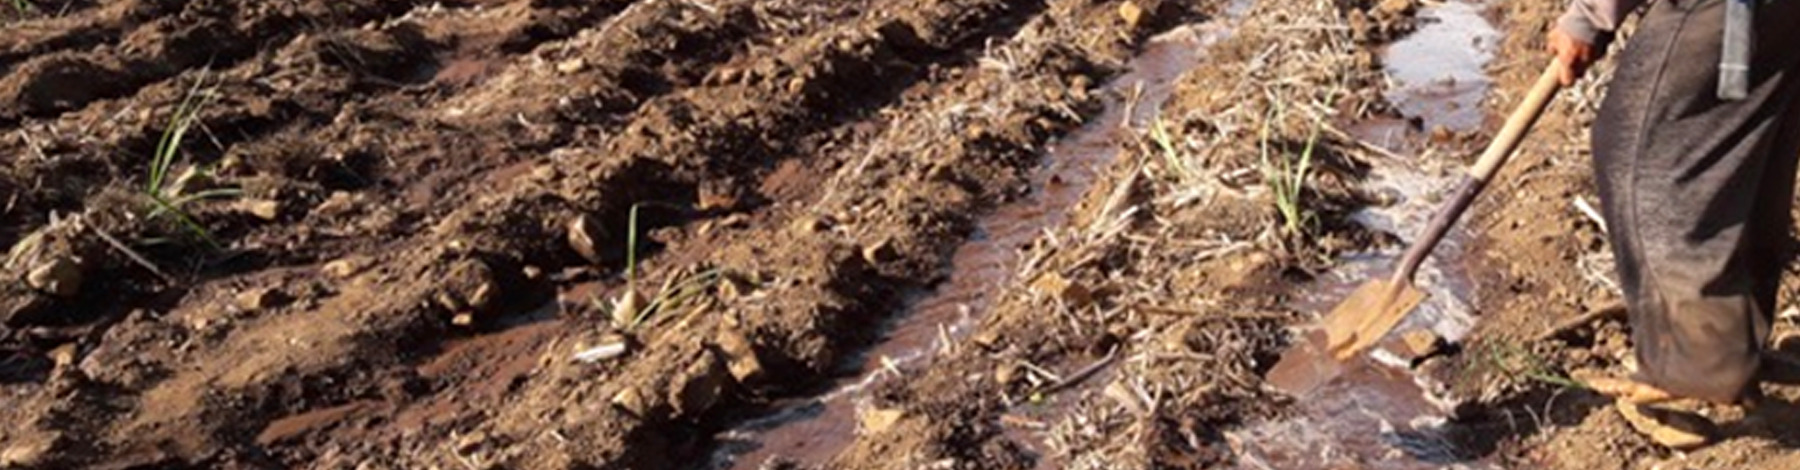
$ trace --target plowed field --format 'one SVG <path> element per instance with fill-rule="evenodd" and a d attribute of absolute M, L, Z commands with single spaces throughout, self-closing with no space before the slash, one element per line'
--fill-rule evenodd
<path fill-rule="evenodd" d="M 1349 394 L 1295 395 L 1266 378 L 1286 347 L 1301 343 L 1338 290 L 1387 261 L 1418 227 L 1395 214 L 1428 209 L 1542 64 L 1540 38 L 1562 2 L 1451 3 L 1480 33 L 1436 31 L 1464 43 L 1390 48 L 1445 4 L 1410 1 L 942 0 L 15 0 L 0 10 L 0 365 L 0 468 L 637 469 L 791 468 L 942 469 L 1035 468 L 1630 468 L 1697 463 L 1709 468 L 1787 468 L 1800 388 L 1770 384 L 1764 418 L 1738 420 L 1720 445 L 1688 454 L 1659 447 L 1628 429 L 1602 398 L 1564 379 L 1574 370 L 1621 368 L 1628 328 L 1611 309 L 1603 232 L 1574 202 L 1593 201 L 1582 146 L 1602 80 L 1566 92 L 1475 218 L 1433 260 L 1432 295 L 1461 307 L 1456 335 L 1409 330 L 1384 342 L 1381 361 L 1355 361 Z M 1384 59 L 1406 49 L 1467 58 L 1457 80 L 1401 84 Z M 1800 310 L 1788 308 L 1776 330 L 1790 351 Z M 1409 59 L 1417 76 L 1435 76 L 1431 59 Z"/>

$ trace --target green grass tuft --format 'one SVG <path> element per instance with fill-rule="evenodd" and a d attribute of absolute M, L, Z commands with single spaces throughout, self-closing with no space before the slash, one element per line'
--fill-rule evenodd
<path fill-rule="evenodd" d="M 148 175 L 144 192 L 150 207 L 145 216 L 147 220 L 155 220 L 165 215 L 173 217 L 178 224 L 199 238 L 211 248 L 217 250 L 221 248 L 212 234 L 185 209 L 188 205 L 201 200 L 241 196 L 241 190 L 234 188 L 217 188 L 185 193 L 186 188 L 170 180 L 172 170 L 180 157 L 181 147 L 189 132 L 197 122 L 199 113 L 215 99 L 215 89 L 204 88 L 205 78 L 201 77 L 187 93 L 171 118 L 170 123 L 160 138 L 148 168 Z"/>
<path fill-rule="evenodd" d="M 1303 193 L 1312 169 L 1312 161 L 1319 138 L 1319 126 L 1315 124 L 1304 149 L 1300 155 L 1291 157 L 1271 148 L 1272 132 L 1270 123 L 1280 118 L 1273 115 L 1264 121 L 1259 144 L 1261 171 L 1265 181 L 1274 195 L 1277 208 L 1282 219 L 1283 232 L 1289 235 L 1300 235 L 1312 216 L 1311 212 L 1304 207 Z"/>

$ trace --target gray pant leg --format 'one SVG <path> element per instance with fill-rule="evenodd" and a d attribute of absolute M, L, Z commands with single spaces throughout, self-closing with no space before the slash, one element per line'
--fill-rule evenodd
<path fill-rule="evenodd" d="M 1623 52 L 1593 133 L 1596 175 L 1631 316 L 1633 343 L 1640 365 L 1640 379 L 1681 395 L 1723 401 L 1740 398 L 1757 370 L 1786 256 L 1796 161 L 1800 156 L 1800 41 L 1800 0 L 1771 0 L 1758 6 L 1758 48 L 1750 96 L 1746 100 L 1725 102 L 1715 97 L 1724 7 L 1722 0 L 1664 0 L 1653 6 Z"/>

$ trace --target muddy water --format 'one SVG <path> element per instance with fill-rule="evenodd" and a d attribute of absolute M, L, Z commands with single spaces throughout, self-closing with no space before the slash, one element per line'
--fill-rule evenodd
<path fill-rule="evenodd" d="M 1436 393 L 1443 387 L 1412 371 L 1413 356 L 1393 337 L 1363 358 L 1346 364 L 1337 363 L 1320 349 L 1324 333 L 1309 328 L 1296 332 L 1301 338 L 1267 377 L 1270 383 L 1299 399 L 1293 417 L 1254 425 L 1232 434 L 1243 469 L 1316 469 L 1339 468 L 1394 469 L 1481 468 L 1487 465 L 1460 451 L 1449 436 L 1457 434 L 1447 418 L 1453 403 Z M 1458 132 L 1475 131 L 1487 118 L 1480 105 L 1491 84 L 1484 70 L 1501 38 L 1483 14 L 1484 4 L 1453 1 L 1428 7 L 1420 14 L 1424 23 L 1418 31 L 1388 48 L 1383 57 L 1393 82 L 1387 98 L 1424 129 L 1442 129 Z M 1425 150 L 1423 132 L 1401 120 L 1364 122 L 1353 128 L 1364 140 L 1412 156 L 1410 160 L 1378 162 L 1366 184 L 1399 200 L 1393 205 L 1368 209 L 1355 217 L 1371 229 L 1396 234 L 1407 240 L 1424 226 L 1462 176 L 1450 154 Z M 1452 342 L 1462 339 L 1473 327 L 1471 285 L 1459 261 L 1463 241 L 1454 230 L 1419 272 L 1416 282 L 1430 295 L 1395 331 L 1401 333 L 1425 331 Z M 1296 310 L 1325 313 L 1364 281 L 1386 276 L 1403 247 L 1353 256 L 1296 302 Z"/>
<path fill-rule="evenodd" d="M 950 279 L 914 304 L 909 312 L 889 326 L 884 339 L 863 355 L 852 377 L 827 394 L 790 405 L 778 413 L 744 424 L 717 437 L 724 444 L 706 468 L 755 469 L 774 457 L 808 465 L 823 465 L 855 441 L 861 409 L 867 406 L 864 391 L 875 383 L 912 370 L 962 336 L 991 305 L 996 288 L 1013 279 L 1020 251 L 1046 230 L 1065 224 L 1069 210 L 1079 201 L 1135 131 L 1156 117 L 1173 90 L 1174 81 L 1198 63 L 1200 52 L 1227 32 L 1224 27 L 1210 23 L 1179 28 L 1152 39 L 1123 75 L 1106 85 L 1107 109 L 1096 119 L 1049 147 L 1043 167 L 1033 175 L 1031 196 L 1002 207 L 982 219 L 978 233 L 952 255 Z"/>

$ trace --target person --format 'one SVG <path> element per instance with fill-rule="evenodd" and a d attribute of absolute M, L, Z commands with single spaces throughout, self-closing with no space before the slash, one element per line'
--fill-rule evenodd
<path fill-rule="evenodd" d="M 1650 5 L 1616 59 L 1616 68 L 1592 130 L 1593 168 L 1627 309 L 1636 366 L 1628 378 L 1590 381 L 1595 388 L 1621 398 L 1620 410 L 1637 429 L 1669 445 L 1701 445 L 1707 437 L 1692 429 L 1683 439 L 1667 439 L 1666 422 L 1646 421 L 1640 405 L 1690 398 L 1720 404 L 1741 403 L 1758 394 L 1757 376 L 1772 321 L 1780 278 L 1789 259 L 1791 215 L 1797 160 L 1800 154 L 1800 0 L 1663 0 Z M 1546 38 L 1563 85 L 1573 85 L 1602 54 L 1625 18 L 1647 0 L 1574 0 Z M 1720 97 L 1720 73 L 1727 1 L 1755 1 L 1749 80 L 1744 97 Z"/>

